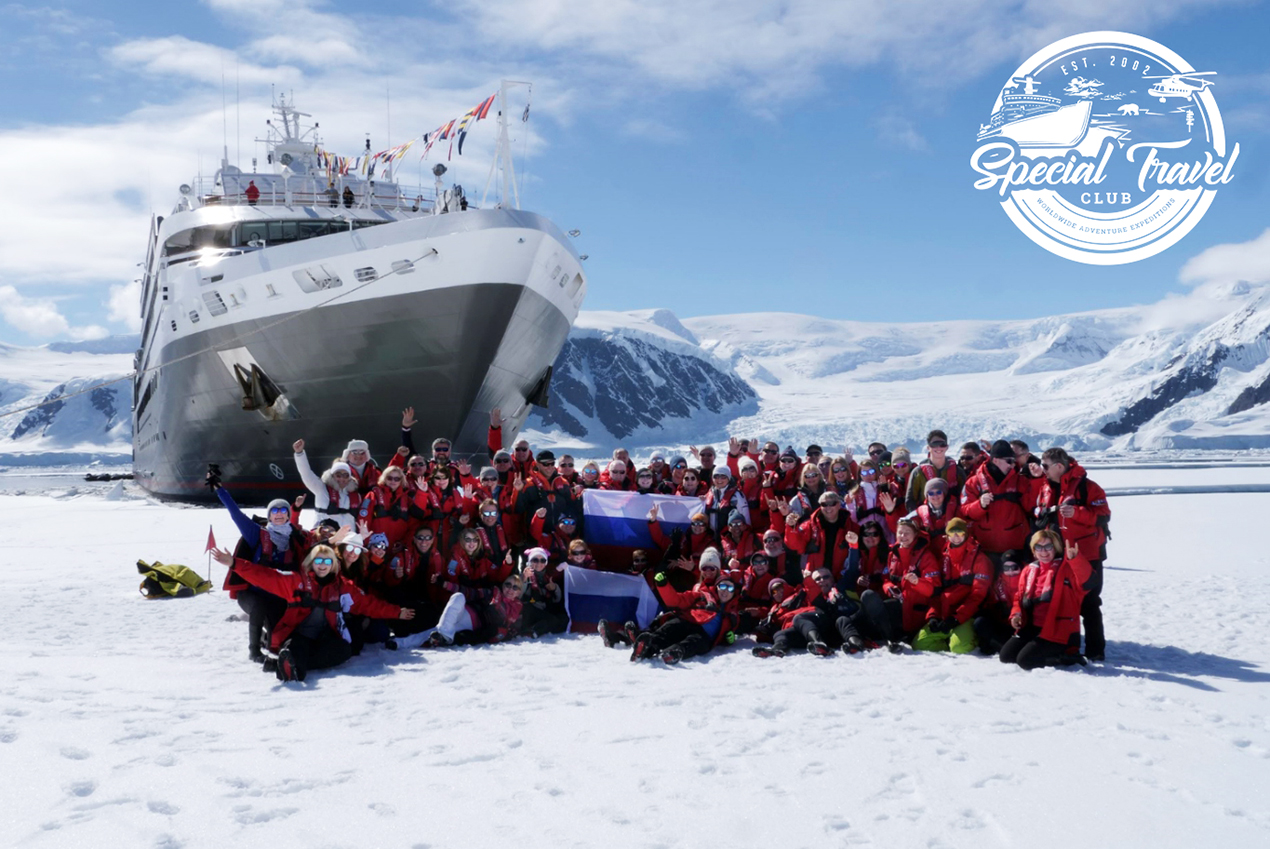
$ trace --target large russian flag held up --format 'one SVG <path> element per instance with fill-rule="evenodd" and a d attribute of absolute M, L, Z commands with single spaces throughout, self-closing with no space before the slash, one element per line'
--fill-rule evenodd
<path fill-rule="evenodd" d="M 601 571 L 566 566 L 564 580 L 565 607 L 570 619 L 570 632 L 594 632 L 599 618 L 618 623 L 634 620 L 642 628 L 647 626 L 657 614 L 658 602 L 644 576 L 627 574 L 634 550 L 645 549 L 653 569 L 659 564 L 662 553 L 649 532 L 647 514 L 653 505 L 657 504 L 660 526 L 668 538 L 675 530 L 688 531 L 690 516 L 702 507 L 702 499 L 615 491 L 586 490 L 583 495 L 584 536 Z"/>
<path fill-rule="evenodd" d="M 648 550 L 650 563 L 658 562 L 662 553 L 650 533 L 647 515 L 655 503 L 662 532 L 668 539 L 676 529 L 688 533 L 691 516 L 703 508 L 703 498 L 588 489 L 583 492 L 584 536 L 600 569 L 628 573 L 631 562 L 631 554 L 638 549 Z"/>

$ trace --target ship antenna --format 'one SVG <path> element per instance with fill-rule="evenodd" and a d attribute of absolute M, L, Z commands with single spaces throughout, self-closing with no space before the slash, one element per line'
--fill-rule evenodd
<path fill-rule="evenodd" d="M 224 61 L 222 58 L 222 115 L 223 137 L 223 147 L 222 172 L 228 167 L 227 139 L 227 114 L 226 91 L 226 84 L 224 68 Z"/>

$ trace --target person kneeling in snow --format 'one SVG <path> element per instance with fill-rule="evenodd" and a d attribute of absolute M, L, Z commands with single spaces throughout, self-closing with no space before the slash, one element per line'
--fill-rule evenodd
<path fill-rule="evenodd" d="M 1000 650 L 1001 662 L 1016 663 L 1026 671 L 1042 666 L 1084 662 L 1079 654 L 1081 605 L 1095 577 L 1093 568 L 1074 541 L 1067 542 L 1064 559 L 1055 557 L 1063 543 L 1058 531 L 1047 529 L 1035 532 L 1030 542 L 1035 561 L 1024 568 L 1020 576 L 1010 621 L 1016 632 Z"/>
<path fill-rule="evenodd" d="M 309 670 L 333 667 L 346 661 L 353 653 L 350 634 L 344 622 L 344 614 L 351 613 L 386 619 L 412 619 L 416 611 L 385 602 L 365 594 L 352 581 L 340 575 L 340 558 L 332 547 L 320 545 L 312 549 L 300 565 L 299 572 L 282 572 L 235 557 L 228 551 L 215 549 L 212 556 L 246 582 L 288 602 L 286 612 L 272 630 L 271 646 L 278 654 L 275 670 L 280 681 L 304 680 Z"/>
<path fill-rule="evenodd" d="M 699 585 L 699 589 L 680 592 L 671 587 L 666 572 L 659 572 L 654 579 L 660 596 L 669 609 L 658 617 L 649 629 L 636 636 L 631 661 L 646 659 L 659 655 L 666 664 L 676 664 L 684 658 L 707 654 L 717 644 L 734 642 L 738 616 L 738 589 L 736 579 L 723 577 L 711 586 Z M 712 564 L 717 570 L 721 554 L 711 546 L 701 554 L 702 565 Z"/>

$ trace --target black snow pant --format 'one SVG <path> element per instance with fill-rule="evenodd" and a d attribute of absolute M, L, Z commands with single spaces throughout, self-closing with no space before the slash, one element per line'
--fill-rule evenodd
<path fill-rule="evenodd" d="M 712 640 L 700 626 L 693 622 L 680 618 L 673 618 L 648 632 L 651 636 L 645 656 L 651 657 L 664 651 L 672 646 L 678 646 L 683 652 L 684 658 L 707 654 L 712 647 Z"/>
<path fill-rule="evenodd" d="M 253 656 L 261 653 L 262 645 L 268 645 L 267 639 L 262 642 L 262 635 L 267 628 L 270 632 L 285 613 L 287 608 L 286 600 L 253 586 L 240 591 L 236 599 L 240 607 L 248 616 L 249 642 L 249 651 Z"/>
<path fill-rule="evenodd" d="M 1038 667 L 1059 665 L 1067 650 L 1066 646 L 1039 637 L 1040 629 L 1034 626 L 1028 626 L 1010 638 L 1000 650 L 1000 660 L 1004 663 L 1016 663 L 1022 668 L 1029 671 Z"/>
<path fill-rule="evenodd" d="M 827 642 L 826 635 L 830 633 L 832 626 L 826 615 L 818 611 L 808 611 L 795 616 L 790 627 L 777 632 L 773 639 L 773 645 L 776 650 L 786 653 L 793 649 L 801 649 L 813 642 Z"/>
<path fill-rule="evenodd" d="M 318 637 L 312 638 L 297 634 L 289 638 L 282 648 L 290 650 L 293 667 L 298 678 L 302 678 L 309 670 L 329 668 L 342 664 L 353 655 L 353 646 L 332 629 L 325 627 Z"/>
<path fill-rule="evenodd" d="M 982 654 L 989 656 L 998 652 L 1013 635 L 1013 629 L 1007 624 L 989 616 L 977 616 L 973 621 L 973 626 L 979 645 L 979 649 Z"/>
<path fill-rule="evenodd" d="M 569 622 L 568 616 L 563 610 L 555 609 L 550 605 L 540 609 L 537 605 L 526 603 L 523 608 L 521 623 L 521 632 L 527 635 L 537 637 L 547 634 L 563 633 L 568 626 Z"/>
<path fill-rule="evenodd" d="M 901 599 L 885 598 L 880 594 L 872 590 L 866 590 L 861 596 L 860 602 L 861 608 L 854 618 L 854 623 L 861 634 L 875 641 L 896 642 L 904 637 L 902 619 L 903 613 Z"/>
<path fill-rule="evenodd" d="M 1105 654 L 1105 637 L 1101 607 L 1101 592 L 1103 584 L 1103 560 L 1090 561 L 1093 568 L 1090 587 L 1082 603 L 1081 612 L 1082 622 L 1085 634 L 1085 656 L 1097 656 Z"/>

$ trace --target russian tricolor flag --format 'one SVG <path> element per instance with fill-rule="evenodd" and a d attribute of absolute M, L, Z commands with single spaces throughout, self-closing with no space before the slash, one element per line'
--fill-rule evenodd
<path fill-rule="evenodd" d="M 658 563 L 661 552 L 650 534 L 647 516 L 652 506 L 657 505 L 660 528 L 668 539 L 676 529 L 688 533 L 691 515 L 703 509 L 702 498 L 588 489 L 583 492 L 584 538 L 600 568 L 620 572 L 629 572 L 632 551 L 639 549 L 648 550 L 650 563 Z"/>
<path fill-rule="evenodd" d="M 641 629 L 646 628 L 656 616 L 659 608 L 658 600 L 642 575 L 626 575 L 576 567 L 566 564 L 564 568 L 564 598 L 565 608 L 570 620 L 569 631 L 573 633 L 595 633 L 600 618 L 616 623 L 619 628 L 627 621 L 635 621 Z"/>

